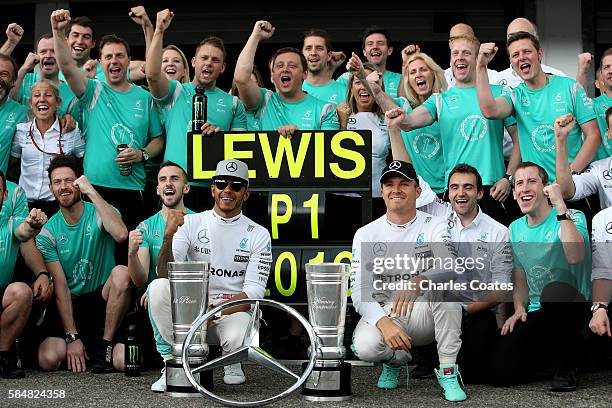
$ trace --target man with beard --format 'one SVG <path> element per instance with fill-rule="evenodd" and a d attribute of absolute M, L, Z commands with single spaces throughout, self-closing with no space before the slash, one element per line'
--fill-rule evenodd
<path fill-rule="evenodd" d="M 2 244 L 0 252 L 0 376 L 8 379 L 21 378 L 25 377 L 25 372 L 17 363 L 17 356 L 13 347 L 15 340 L 26 326 L 32 305 L 32 291 L 24 282 L 12 282 L 15 264 L 20 241 L 28 241 L 38 233 L 47 220 L 46 215 L 41 210 L 33 209 L 25 217 L 9 214 L 8 218 L 3 218 L 0 227 L 0 237 Z M 0 171 L 0 200 L 3 205 L 8 196 L 5 175 Z M 50 279 L 48 272 L 42 272 L 43 278 L 34 287 L 39 287 L 41 282 Z"/>
<path fill-rule="evenodd" d="M 64 30 L 71 18 L 68 10 L 54 10 L 51 16 L 51 24 L 53 32 L 56 57 L 68 84 L 79 100 L 83 111 L 83 119 L 86 125 L 84 129 L 84 137 L 87 141 L 84 161 L 85 173 L 97 190 L 122 213 L 127 227 L 133 229 L 144 217 L 142 213 L 144 205 L 142 193 L 145 185 L 145 174 L 144 163 L 151 157 L 155 157 L 163 150 L 164 140 L 161 136 L 162 130 L 157 110 L 154 106 L 151 94 L 139 87 L 130 84 L 126 78 L 126 72 L 130 59 L 129 46 L 126 41 L 113 35 L 103 37 L 100 43 L 101 65 L 106 78 L 105 82 L 89 79 L 78 68 L 70 53 L 70 49 L 65 37 Z M 123 250 L 118 255 L 120 260 L 124 261 L 127 251 Z M 129 146 L 118 151 L 120 144 Z"/>
<path fill-rule="evenodd" d="M 341 82 L 335 81 L 332 77 L 332 48 L 330 35 L 326 30 L 312 28 L 304 33 L 302 52 L 307 61 L 308 74 L 302 85 L 302 90 L 315 97 L 321 100 L 336 106 L 341 102 L 345 102 L 347 92 L 346 85 L 346 81 Z"/>
<path fill-rule="evenodd" d="M 52 160 L 48 170 L 51 189 L 60 207 L 60 211 L 51 218 L 36 239 L 36 244 L 42 253 L 47 267 L 53 276 L 55 284 L 56 307 L 50 307 L 44 325 L 48 337 L 40 344 L 38 352 L 38 363 L 43 370 L 57 370 L 66 360 L 68 369 L 74 372 L 86 371 L 87 358 L 94 374 L 112 372 L 113 367 L 123 367 L 123 356 L 113 352 L 113 341 L 129 304 L 131 282 L 126 266 L 115 266 L 113 254 L 115 242 L 122 242 L 127 238 L 128 232 L 117 210 L 107 203 L 92 186 L 83 174 L 82 166 L 74 155 L 58 155 Z M 91 201 L 82 201 L 83 194 Z"/>
<path fill-rule="evenodd" d="M 13 137 L 16 131 L 17 123 L 27 122 L 27 108 L 9 97 L 9 95 L 16 79 L 17 73 L 17 65 L 15 61 L 12 57 L 6 55 L 0 54 L 0 150 L 0 171 L 6 174 Z"/>
<path fill-rule="evenodd" d="M 37 42 L 35 53 L 29 53 L 24 63 L 18 72 L 17 79 L 11 95 L 16 100 L 28 107 L 32 91 L 32 86 L 41 79 L 46 79 L 52 82 L 58 86 L 61 103 L 58 110 L 58 117 L 63 117 L 67 112 L 79 123 L 79 127 L 82 128 L 81 116 L 78 101 L 74 94 L 66 82 L 60 80 L 58 75 L 60 71 L 55 56 L 53 35 L 48 33 L 42 35 Z M 67 131 L 64 124 L 64 130 Z"/>
<path fill-rule="evenodd" d="M 513 134 L 516 134 L 516 127 L 513 119 L 505 121 L 499 120 L 487 120 L 481 114 L 476 93 L 475 65 L 479 42 L 476 38 L 467 36 L 457 36 L 451 42 L 451 65 L 457 82 L 455 86 L 446 92 L 433 94 L 422 104 L 406 115 L 401 124 L 402 130 L 410 131 L 432 124 L 436 119 L 439 123 L 445 166 L 445 179 L 447 184 L 450 171 L 459 163 L 466 163 L 478 168 L 483 180 L 484 195 L 480 205 L 484 212 L 496 219 L 510 223 L 503 203 L 510 195 L 510 176 L 520 160 L 517 147 L 508 166 L 504 168 L 503 152 L 502 147 L 504 126 Z M 494 85 L 495 95 L 502 95 L 504 91 L 501 86 Z M 401 109 L 395 109 L 396 116 L 402 114 Z"/>
<path fill-rule="evenodd" d="M 586 218 L 582 212 L 568 209 L 563 199 L 559 185 L 555 183 L 548 185 L 548 177 L 545 168 L 531 162 L 524 162 L 515 170 L 513 195 L 524 215 L 509 226 L 514 260 L 513 279 L 513 293 L 514 313 L 504 324 L 489 372 L 490 380 L 497 385 L 509 385 L 530 381 L 543 369 L 555 369 L 549 391 L 572 391 L 576 390 L 577 360 L 578 353 L 567 351 L 580 348 L 587 308 L 586 299 L 590 299 L 591 255 Z M 567 120 L 561 117 L 555 126 L 559 126 Z"/>
<path fill-rule="evenodd" d="M 162 245 L 157 260 L 157 275 L 161 279 L 155 279 L 149 286 L 148 292 L 150 316 L 160 335 L 156 337 L 158 350 L 166 357 L 171 355 L 172 329 L 170 286 L 167 278 L 167 263 L 175 260 L 204 261 L 210 265 L 209 289 L 209 300 L 211 308 L 227 301 L 243 299 L 263 298 L 272 262 L 270 234 L 265 228 L 255 223 L 242 213 L 242 208 L 250 193 L 248 189 L 248 169 L 245 163 L 235 159 L 229 159 L 218 162 L 211 190 L 215 203 L 212 210 L 185 216 L 184 211 L 176 209 L 169 210 Z M 233 351 L 242 344 L 250 317 L 250 305 L 245 305 L 227 309 L 208 322 L 207 343 L 221 345 L 223 354 Z M 239 363 L 224 367 L 224 382 L 231 385 L 244 383 L 246 379 Z M 153 391 L 164 390 L 161 386 Z"/>
<path fill-rule="evenodd" d="M 518 124 L 520 152 L 523 161 L 532 162 L 544 167 L 551 182 L 555 180 L 555 150 L 553 126 L 556 118 L 564 114 L 573 114 L 580 126 L 573 129 L 569 136 L 568 145 L 572 171 L 581 172 L 593 159 L 601 143 L 601 137 L 591 99 L 586 94 L 582 86 L 572 79 L 549 74 L 544 71 L 541 64 L 544 52 L 537 38 L 528 32 L 519 32 L 511 35 L 506 42 L 512 67 L 524 81 L 510 92 L 494 96 L 491 91 L 487 75 L 487 66 L 496 54 L 497 48 L 494 43 L 483 43 L 478 54 L 476 80 L 478 100 L 482 113 L 487 119 L 504 119 L 514 115 Z"/>
<path fill-rule="evenodd" d="M 163 37 L 175 14 L 170 10 L 166 9 L 157 13 L 157 22 L 147 57 L 146 71 L 149 88 L 159 107 L 164 120 L 167 141 L 164 159 L 175 163 L 187 170 L 187 132 L 192 130 L 191 122 L 193 99 L 197 87 L 202 88 L 207 98 L 207 121 L 201 130 L 204 135 L 210 135 L 222 131 L 241 131 L 247 128 L 245 108 L 240 100 L 217 87 L 216 83 L 220 75 L 225 71 L 226 65 L 225 61 L 226 55 L 223 41 L 217 37 L 208 37 L 200 42 L 191 61 L 195 74 L 192 83 L 181 83 L 175 80 L 168 80 L 165 73 L 161 71 L 162 57 Z M 192 193 L 186 198 L 189 206 L 200 212 L 209 207 L 210 201 L 208 192 L 210 183 L 197 182 L 192 184 Z"/>
<path fill-rule="evenodd" d="M 268 21 L 257 21 L 251 34 L 237 61 L 234 77 L 241 99 L 248 110 L 253 112 L 259 130 L 276 130 L 283 136 L 290 137 L 298 130 L 339 130 L 339 123 L 334 106 L 305 93 L 302 89 L 303 83 L 307 76 L 307 62 L 303 54 L 295 48 L 282 48 L 276 51 L 270 60 L 272 79 L 276 92 L 261 88 L 251 80 L 251 76 L 255 54 L 260 41 L 271 38 L 275 29 Z"/>

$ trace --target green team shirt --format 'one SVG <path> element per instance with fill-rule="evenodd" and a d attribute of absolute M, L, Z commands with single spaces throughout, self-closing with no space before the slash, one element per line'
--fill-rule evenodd
<path fill-rule="evenodd" d="M 445 170 L 442 143 L 440 132 L 440 124 L 435 120 L 431 125 L 418 129 L 406 132 L 402 130 L 402 136 L 404 143 L 418 175 L 422 177 L 430 186 L 434 192 L 440 193 L 445 191 Z M 409 104 L 406 104 L 405 109 L 408 114 L 414 109 Z"/>
<path fill-rule="evenodd" d="M 342 102 L 346 102 L 347 90 L 346 84 L 341 83 L 333 80 L 324 85 L 312 85 L 305 81 L 303 83 L 302 90 L 318 99 L 336 106 Z"/>
<path fill-rule="evenodd" d="M 163 218 L 161 210 L 155 214 L 139 224 L 137 228 L 143 232 L 143 241 L 140 246 L 140 248 L 147 248 L 149 251 L 150 264 L 147 285 L 157 277 L 156 268 L 157 259 L 163 240 L 164 233 L 166 226 L 166 220 Z M 192 210 L 186 209 L 186 214 L 196 214 Z"/>
<path fill-rule="evenodd" d="M 585 259 L 580 263 L 573 265 L 567 263 L 559 235 L 560 221 L 556 219 L 557 211 L 552 209 L 546 219 L 538 225 L 531 226 L 527 224 L 527 216 L 523 216 L 509 225 L 515 268 L 524 269 L 529 289 L 529 312 L 537 310 L 541 307 L 540 298 L 543 289 L 549 282 L 560 281 L 571 285 L 582 293 L 588 301 L 591 296 L 591 255 L 588 229 L 585 215 L 581 212 L 576 210 L 569 210 L 572 219 L 578 230 L 584 238 L 585 252 Z M 536 242 L 540 245 L 532 245 Z"/>
<path fill-rule="evenodd" d="M 95 79 L 96 79 L 102 82 L 106 82 L 106 78 L 99 62 L 96 66 L 96 72 Z M 61 70 L 60 70 L 58 74 L 59 79 L 64 82 L 65 82 L 65 78 Z M 126 71 L 126 75 L 129 80 L 129 67 Z M 78 69 L 82 72 L 83 72 L 83 66 Z"/>
<path fill-rule="evenodd" d="M 14 273 L 14 268 L 20 245 L 20 241 L 16 238 L 15 234 L 17 227 L 26 220 L 22 217 L 11 217 L 8 218 L 8 222 L 5 221 L 0 224 L 0 289 L 5 287 L 12 282 Z"/>
<path fill-rule="evenodd" d="M 67 113 L 74 117 L 79 124 L 79 127 L 82 128 L 82 119 L 78 100 L 67 83 L 60 80 L 59 87 L 59 95 L 61 99 L 61 103 L 58 109 L 58 116 L 62 116 Z M 18 99 L 20 103 L 29 108 L 32 88 L 32 86 L 40 80 L 39 74 L 36 72 L 26 74 L 20 87 Z"/>
<path fill-rule="evenodd" d="M 28 121 L 27 120 L 28 109 L 24 106 L 8 97 L 4 103 L 0 103 L 0 169 L 6 176 L 10 152 L 17 124 Z"/>
<path fill-rule="evenodd" d="M 389 71 L 385 71 L 383 75 L 383 80 L 385 91 L 388 94 L 393 97 L 398 97 L 398 89 L 400 85 L 401 81 L 401 74 Z M 345 72 L 336 80 L 346 88 L 351 74 L 350 72 Z"/>
<path fill-rule="evenodd" d="M 518 86 L 503 96 L 511 107 L 518 126 L 519 142 L 522 160 L 534 162 L 545 169 L 551 182 L 556 180 L 555 164 L 556 160 L 556 153 L 554 133 L 554 122 L 558 117 L 568 113 L 572 113 L 580 125 L 596 118 L 592 102 L 580 84 L 569 78 L 552 75 L 547 85 L 541 89 L 531 90 L 523 83 Z M 569 162 L 572 162 L 583 144 L 582 133 L 579 126 L 575 126 L 568 136 L 567 146 Z"/>
<path fill-rule="evenodd" d="M 7 190 L 7 199 L 2 204 L 0 212 L 0 222 L 12 216 L 16 216 L 26 218 L 29 214 L 29 210 L 27 202 L 27 198 L 23 189 L 17 184 L 7 180 L 6 182 Z"/>
<path fill-rule="evenodd" d="M 609 139 L 607 133 L 608 128 L 605 116 L 607 110 L 612 104 L 612 98 L 607 96 L 606 94 L 603 94 L 593 100 L 595 113 L 597 118 L 597 122 L 602 136 L 602 144 L 598 150 L 594 161 L 612 156 L 612 139 Z"/>
<path fill-rule="evenodd" d="M 145 171 L 143 162 L 132 163 L 132 175 L 122 177 L 115 159 L 118 153 L 116 149 L 119 144 L 127 144 L 130 148 L 141 149 L 147 145 L 151 137 L 159 137 L 162 133 L 158 111 L 154 106 L 151 94 L 140 87 L 132 85 L 128 92 L 119 92 L 114 90 L 106 83 L 95 80 L 89 79 L 86 90 L 79 100 L 83 114 L 84 127 L 83 132 L 86 142 L 84 164 L 85 173 L 92 184 L 106 187 L 131 190 L 143 190 L 145 183 Z"/>
<path fill-rule="evenodd" d="M 262 96 L 258 105 L 252 110 L 255 120 L 254 124 L 255 130 L 270 131 L 275 131 L 281 126 L 292 124 L 301 130 L 339 130 L 339 123 L 335 108 L 332 105 L 307 94 L 303 100 L 295 102 L 288 102 L 283 100 L 277 92 L 273 92 L 264 88 L 260 88 Z"/>
<path fill-rule="evenodd" d="M 443 148 L 444 166 L 444 185 L 446 186 L 450 172 L 458 163 L 466 163 L 477 168 L 482 177 L 483 185 L 488 186 L 492 185 L 504 176 L 505 172 L 503 149 L 504 126 L 510 126 L 515 124 L 514 118 L 509 117 L 505 121 L 486 119 L 482 114 L 479 106 L 475 87 L 453 87 L 446 92 L 433 94 L 422 104 L 439 124 L 439 130 Z M 491 85 L 495 97 L 503 95 L 505 91 L 501 85 Z"/>
<path fill-rule="evenodd" d="M 166 146 L 164 160 L 169 160 L 180 165 L 186 172 L 188 167 L 187 158 L 187 134 L 191 129 L 193 98 L 196 86 L 191 83 L 181 83 L 175 80 L 169 80 L 169 93 L 163 98 L 156 100 L 160 110 L 166 132 Z M 238 98 L 227 93 L 216 87 L 213 91 L 205 91 L 207 98 L 207 121 L 224 131 L 247 129 L 247 119 L 244 106 Z"/>
<path fill-rule="evenodd" d="M 83 200 L 84 210 L 79 222 L 73 225 L 67 223 L 60 210 L 50 218 L 36 238 L 36 244 L 42 255 L 45 263 L 49 263 L 59 261 L 65 274 L 69 290 L 74 297 L 94 291 L 105 283 L 115 265 L 114 256 L 115 242 L 110 234 L 103 227 L 102 220 L 93 204 Z"/>

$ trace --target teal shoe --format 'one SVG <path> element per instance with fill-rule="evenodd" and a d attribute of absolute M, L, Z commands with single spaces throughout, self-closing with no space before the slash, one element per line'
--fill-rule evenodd
<path fill-rule="evenodd" d="M 444 393 L 444 397 L 447 401 L 456 402 L 467 400 L 467 395 L 464 389 L 462 380 L 456 364 L 451 364 L 449 365 L 440 365 L 440 370 L 434 369 L 438 382 Z"/>
<path fill-rule="evenodd" d="M 377 383 L 377 387 L 381 389 L 386 389 L 388 390 L 397 388 L 399 385 L 399 378 L 401 367 L 393 367 L 387 364 L 383 364 L 383 368 Z"/>

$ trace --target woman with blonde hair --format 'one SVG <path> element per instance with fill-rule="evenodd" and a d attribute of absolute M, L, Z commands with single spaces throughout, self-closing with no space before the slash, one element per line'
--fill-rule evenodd
<path fill-rule="evenodd" d="M 445 189 L 443 148 L 440 136 L 440 131 L 438 121 L 434 121 L 431 125 L 407 132 L 402 131 L 402 136 L 408 152 L 416 171 L 430 186 L 437 194 L 442 195 Z M 399 94 L 408 100 L 409 106 L 406 110 L 407 114 L 420 105 L 433 94 L 446 91 L 447 87 L 443 69 L 428 55 L 420 52 L 415 46 L 416 52 L 408 55 L 404 61 L 399 90 Z"/>
<path fill-rule="evenodd" d="M 162 51 L 162 59 L 161 70 L 168 80 L 176 80 L 182 83 L 187 83 L 191 82 L 189 68 L 189 63 L 185 55 L 178 46 L 172 44 L 165 47 Z"/>

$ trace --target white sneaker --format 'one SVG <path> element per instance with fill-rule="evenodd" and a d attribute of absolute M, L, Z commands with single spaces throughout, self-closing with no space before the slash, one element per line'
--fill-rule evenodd
<path fill-rule="evenodd" d="M 164 366 L 161 371 L 161 375 L 159 379 L 152 384 L 150 389 L 154 392 L 165 392 L 166 390 L 166 369 Z"/>
<path fill-rule="evenodd" d="M 234 364 L 230 365 L 224 367 L 224 372 L 225 374 L 223 378 L 224 383 L 228 385 L 237 385 L 245 383 L 246 378 L 239 362 Z"/>

